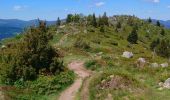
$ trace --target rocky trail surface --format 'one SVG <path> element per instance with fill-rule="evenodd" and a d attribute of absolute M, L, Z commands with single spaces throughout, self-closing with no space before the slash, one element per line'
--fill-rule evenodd
<path fill-rule="evenodd" d="M 75 100 L 77 92 L 78 92 L 81 87 L 82 86 L 83 86 L 82 89 L 82 91 L 86 91 L 82 93 L 81 94 L 81 100 L 87 100 L 88 96 L 88 91 L 87 93 L 88 89 L 87 91 L 88 84 L 87 83 L 88 83 L 90 82 L 86 82 L 85 78 L 86 79 L 88 80 L 89 76 L 90 78 L 91 73 L 90 71 L 84 68 L 84 62 L 80 61 L 74 61 L 72 62 L 68 65 L 68 67 L 69 69 L 74 71 L 78 76 L 74 83 L 67 89 L 61 93 L 60 98 L 59 96 L 59 100 Z M 84 83 L 86 83 L 87 84 L 83 84 Z M 83 93 L 83 97 L 82 95 Z M 85 87 L 87 88 L 84 88 Z"/>

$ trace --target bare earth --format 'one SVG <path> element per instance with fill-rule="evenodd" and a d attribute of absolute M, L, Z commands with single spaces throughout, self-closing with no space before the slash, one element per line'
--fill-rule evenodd
<path fill-rule="evenodd" d="M 88 77 L 89 77 L 91 72 L 85 69 L 84 66 L 84 62 L 78 61 L 75 61 L 71 62 L 68 66 L 69 69 L 74 71 L 78 76 L 78 77 L 74 83 L 71 85 L 73 86 L 71 86 L 62 93 L 61 94 L 59 98 L 59 100 L 74 100 L 76 96 L 77 91 L 78 92 L 82 85 L 83 80 Z"/>

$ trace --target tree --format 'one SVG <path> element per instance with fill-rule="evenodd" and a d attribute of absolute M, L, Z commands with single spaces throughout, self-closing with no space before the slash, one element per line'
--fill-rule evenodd
<path fill-rule="evenodd" d="M 158 22 L 157 20 L 156 25 L 160 27 L 161 25 L 159 21 Z"/>
<path fill-rule="evenodd" d="M 155 41 L 154 39 L 150 45 L 150 49 L 152 50 L 156 50 L 155 49 L 160 43 L 160 39 L 158 37 Z"/>
<path fill-rule="evenodd" d="M 58 18 L 56 24 L 58 26 L 62 25 L 61 24 L 61 21 L 59 17 Z"/>
<path fill-rule="evenodd" d="M 116 28 L 119 29 L 122 27 L 120 20 L 118 23 L 117 21 Z"/>
<path fill-rule="evenodd" d="M 130 34 L 127 39 L 127 41 L 131 43 L 132 44 L 136 44 L 138 39 L 137 29 L 135 28 L 133 28 L 132 32 Z"/>
<path fill-rule="evenodd" d="M 42 21 L 39 20 L 39 26 L 37 27 L 31 27 L 30 30 L 26 31 L 22 40 L 17 43 L 13 44 L 13 45 L 2 52 L 0 53 L 3 60 L 1 64 L 0 62 L 0 75 L 2 75 L 1 80 L 2 81 L 5 83 L 11 83 L 11 84 L 20 79 L 23 79 L 24 81 L 28 80 L 32 80 L 36 78 L 40 73 L 43 69 L 45 75 L 46 74 L 57 74 L 65 69 L 63 65 L 63 62 L 59 60 L 59 54 L 49 43 L 49 42 L 52 38 L 53 37 L 51 33 L 49 33 L 48 28 L 46 25 L 46 22 Z"/>
<path fill-rule="evenodd" d="M 109 17 L 108 19 L 107 15 L 105 11 L 102 17 L 102 18 L 104 25 L 107 25 L 108 27 L 109 23 L 108 21 Z"/>
<path fill-rule="evenodd" d="M 170 56 L 170 42 L 167 40 L 163 39 L 157 47 L 156 50 L 157 54 L 163 57 L 169 58 Z"/>
<path fill-rule="evenodd" d="M 160 34 L 163 36 L 165 35 L 165 31 L 162 27 Z"/>
<path fill-rule="evenodd" d="M 100 32 L 105 32 L 105 30 L 104 26 L 101 26 L 100 28 Z"/>
<path fill-rule="evenodd" d="M 152 23 L 152 20 L 149 16 L 148 22 L 151 23 Z"/>
<path fill-rule="evenodd" d="M 73 21 L 73 19 L 72 21 L 73 15 L 72 14 L 68 14 L 66 19 L 66 23 L 69 23 Z"/>
<path fill-rule="evenodd" d="M 93 15 L 91 24 L 95 27 L 97 27 L 97 23 L 95 13 Z"/>
<path fill-rule="evenodd" d="M 73 21 L 77 23 L 80 21 L 80 15 L 79 14 L 75 14 L 73 17 Z"/>

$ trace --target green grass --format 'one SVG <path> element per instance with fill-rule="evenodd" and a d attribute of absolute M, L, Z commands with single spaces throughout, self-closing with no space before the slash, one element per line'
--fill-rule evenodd
<path fill-rule="evenodd" d="M 71 71 L 65 71 L 67 72 L 62 72 L 62 73 L 56 76 L 39 76 L 39 78 L 37 80 L 33 81 L 29 81 L 22 83 L 22 81 L 18 82 L 15 83 L 14 88 L 6 90 L 4 90 L 7 95 L 14 100 L 56 100 L 60 93 L 62 91 L 72 84 L 73 83 L 75 78 L 75 74 Z"/>

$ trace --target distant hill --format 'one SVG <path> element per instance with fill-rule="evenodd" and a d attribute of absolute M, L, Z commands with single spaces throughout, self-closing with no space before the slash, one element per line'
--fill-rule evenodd
<path fill-rule="evenodd" d="M 34 25 L 37 25 L 38 24 L 38 20 L 37 19 L 28 21 L 26 21 L 15 19 L 0 19 L 0 40 L 4 38 L 12 37 L 13 36 L 17 34 L 18 34 L 23 31 L 24 28 Z M 55 24 L 55 21 L 47 21 L 47 25 L 50 25 Z"/>
<path fill-rule="evenodd" d="M 37 25 L 38 24 L 38 20 L 37 19 L 26 21 L 15 19 L 0 19 L 0 40 L 4 38 L 12 37 L 13 36 L 23 31 L 24 28 L 34 25 Z M 160 19 L 160 23 L 166 27 L 166 28 L 170 28 L 170 20 L 165 21 L 161 20 Z M 51 25 L 56 23 L 56 21 L 47 21 L 47 25 Z M 153 19 L 153 23 L 156 23 L 157 20 L 155 19 Z"/>
<path fill-rule="evenodd" d="M 159 20 L 162 25 L 167 28 L 170 28 L 170 20 L 165 21 L 161 20 Z M 152 20 L 154 24 L 158 21 L 156 19 L 152 19 Z"/>

